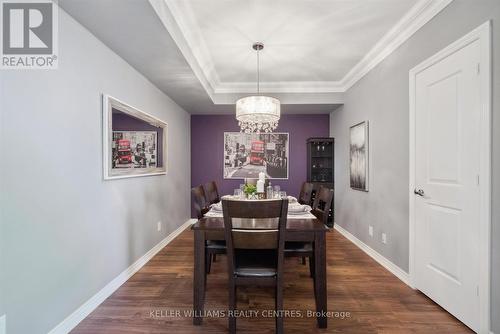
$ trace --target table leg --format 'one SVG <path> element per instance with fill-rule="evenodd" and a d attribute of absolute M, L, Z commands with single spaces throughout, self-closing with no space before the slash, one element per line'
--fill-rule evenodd
<path fill-rule="evenodd" d="M 327 309 L 327 299 L 326 254 L 326 242 L 325 233 L 320 232 L 316 232 L 315 235 L 314 249 L 315 271 L 314 284 L 316 304 L 316 311 L 321 315 L 317 318 L 318 328 L 327 328 L 327 319 L 326 315 Z"/>
<path fill-rule="evenodd" d="M 205 288 L 206 284 L 205 267 L 205 235 L 204 231 L 200 230 L 194 230 L 194 265 L 193 288 L 193 309 L 194 313 L 193 322 L 194 325 L 201 325 L 203 318 L 202 316 L 204 308 Z"/>

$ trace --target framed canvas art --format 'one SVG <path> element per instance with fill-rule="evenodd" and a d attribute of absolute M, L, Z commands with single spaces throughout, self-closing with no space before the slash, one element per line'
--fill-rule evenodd
<path fill-rule="evenodd" d="M 269 179 L 288 179 L 289 153 L 289 133 L 256 133 L 224 132 L 224 166 L 223 171 L 225 179 L 235 179 L 258 178 L 260 172 L 264 172 Z"/>
<path fill-rule="evenodd" d="M 350 185 L 352 189 L 364 191 L 368 192 L 369 180 L 369 128 L 368 121 L 364 121 L 355 125 L 350 128 Z"/>

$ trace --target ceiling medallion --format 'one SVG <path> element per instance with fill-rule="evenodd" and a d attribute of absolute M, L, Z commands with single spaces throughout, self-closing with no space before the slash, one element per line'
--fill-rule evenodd
<path fill-rule="evenodd" d="M 272 97 L 260 95 L 260 72 L 259 53 L 264 47 L 263 43 L 257 42 L 252 45 L 253 49 L 257 51 L 257 95 L 240 98 L 236 103 L 236 118 L 242 132 L 249 133 L 272 132 L 277 128 L 280 117 L 280 101 L 277 99 Z"/>

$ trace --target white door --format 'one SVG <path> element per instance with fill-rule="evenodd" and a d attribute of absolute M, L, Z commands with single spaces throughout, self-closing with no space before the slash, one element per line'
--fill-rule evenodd
<path fill-rule="evenodd" d="M 479 202 L 480 100 L 480 77 L 479 73 L 480 53 L 480 42 L 475 41 L 417 74 L 415 84 L 415 142 L 416 146 L 415 167 L 415 284 L 417 288 L 475 331 L 479 331 Z"/>

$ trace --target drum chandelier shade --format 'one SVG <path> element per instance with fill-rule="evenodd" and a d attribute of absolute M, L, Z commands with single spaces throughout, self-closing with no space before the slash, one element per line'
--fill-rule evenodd
<path fill-rule="evenodd" d="M 277 128 L 280 117 L 280 101 L 275 98 L 267 96 L 259 95 L 260 87 L 260 76 L 259 51 L 263 49 L 264 45 L 261 43 L 254 43 L 252 47 L 257 51 L 257 95 L 245 97 L 236 101 L 236 118 L 242 132 L 249 133 L 272 132 Z"/>
<path fill-rule="evenodd" d="M 271 132 L 277 128 L 280 117 L 280 101 L 276 98 L 265 96 L 250 96 L 239 99 L 236 103 L 236 117 L 242 132 L 250 133 L 251 132 Z"/>

